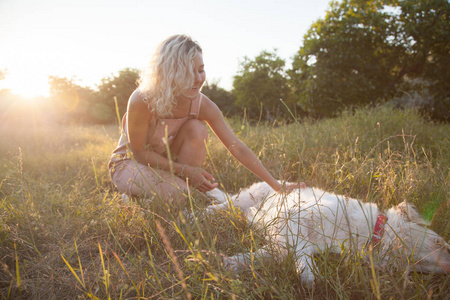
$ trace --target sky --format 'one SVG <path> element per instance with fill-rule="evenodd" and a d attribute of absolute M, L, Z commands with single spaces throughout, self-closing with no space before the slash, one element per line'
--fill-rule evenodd
<path fill-rule="evenodd" d="M 102 78 L 115 75 L 121 70 L 127 68 L 142 69 L 148 62 L 155 47 L 166 38 L 175 34 L 187 34 L 201 44 L 208 82 L 214 82 L 228 90 L 232 89 L 233 76 L 237 74 L 240 64 L 245 56 L 252 59 L 265 50 L 272 51 L 277 48 L 277 53 L 290 66 L 292 58 L 301 47 L 303 38 L 312 24 L 319 18 L 324 18 L 331 0 L 189 0 L 121 0 L 0 0 L 0 70 L 7 70 L 6 78 L 0 81 L 0 89 L 7 88 L 18 94 L 27 96 L 48 95 L 48 75 L 73 79 L 76 84 L 93 88 L 100 84 Z"/>

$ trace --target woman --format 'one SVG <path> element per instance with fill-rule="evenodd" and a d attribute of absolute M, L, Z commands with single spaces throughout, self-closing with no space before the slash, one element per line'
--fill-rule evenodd
<path fill-rule="evenodd" d="M 189 37 L 184 35 L 175 35 L 167 39 L 157 48 L 150 65 L 141 75 L 138 89 L 130 97 L 126 113 L 123 119 L 123 131 L 118 146 L 114 151 L 109 166 L 112 181 L 123 194 L 148 196 L 157 194 L 168 200 L 184 198 L 188 185 L 196 188 L 203 193 L 218 186 L 211 174 L 201 168 L 205 157 L 208 132 L 205 122 L 235 158 L 261 179 L 265 181 L 276 191 L 289 191 L 297 187 L 296 184 L 283 187 L 266 169 L 249 148 L 238 139 L 226 123 L 217 105 L 199 91 L 206 79 L 201 47 Z"/>

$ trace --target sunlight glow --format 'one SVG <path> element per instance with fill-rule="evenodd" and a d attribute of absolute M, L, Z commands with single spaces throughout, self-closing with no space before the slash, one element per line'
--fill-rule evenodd
<path fill-rule="evenodd" d="M 141 68 L 146 65 L 154 48 L 164 39 L 173 34 L 185 33 L 197 40 L 205 51 L 205 62 L 209 79 L 218 80 L 223 88 L 231 90 L 234 75 L 239 67 L 239 59 L 245 56 L 253 57 L 259 54 L 261 50 L 279 49 L 279 55 L 288 61 L 298 50 L 304 34 L 313 21 L 323 14 L 330 0 L 304 1 L 290 0 L 279 3 L 275 1 L 259 0 L 200 1 L 201 5 L 194 6 L 189 2 L 180 0 L 162 1 L 79 0 L 75 1 L 33 0 L 0 0 L 0 70 L 6 69 L 10 72 L 4 80 L 0 80 L 0 87 L 25 96 L 48 95 L 48 75 L 70 78 L 74 76 L 80 79 L 83 86 L 95 87 L 105 77 L 124 68 Z M 242 28 L 249 28 L 246 32 L 242 34 Z M 17 76 L 11 72 L 20 72 Z"/>
<path fill-rule="evenodd" d="M 42 76 L 39 74 L 35 74 L 28 72 L 17 72 L 13 73 L 8 72 L 8 73 L 4 79 L 0 81 L 0 89 L 7 89 L 11 91 L 11 93 L 19 95 L 26 99 L 31 101 L 37 97 L 42 96 L 48 97 L 49 93 L 49 86 L 47 81 L 45 80 L 46 76 Z"/>

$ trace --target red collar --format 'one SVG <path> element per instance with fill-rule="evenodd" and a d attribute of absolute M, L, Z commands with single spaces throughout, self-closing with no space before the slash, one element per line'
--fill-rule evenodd
<path fill-rule="evenodd" d="M 371 242 L 372 242 L 372 246 L 375 247 L 379 244 L 382 238 L 384 232 L 384 228 L 386 223 L 388 219 L 385 215 L 380 214 L 377 216 L 377 220 L 375 224 Z"/>

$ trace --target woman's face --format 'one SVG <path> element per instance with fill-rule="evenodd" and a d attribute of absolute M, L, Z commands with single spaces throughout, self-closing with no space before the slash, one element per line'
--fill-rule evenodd
<path fill-rule="evenodd" d="M 198 53 L 194 59 L 194 68 L 193 72 L 194 76 L 194 83 L 191 89 L 187 90 L 182 95 L 188 98 L 196 98 L 200 92 L 202 86 L 206 79 L 206 75 L 204 67 L 203 58 L 201 53 Z"/>

